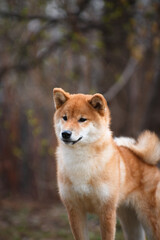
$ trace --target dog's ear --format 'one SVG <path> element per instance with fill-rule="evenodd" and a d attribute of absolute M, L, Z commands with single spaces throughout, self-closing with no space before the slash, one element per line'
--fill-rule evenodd
<path fill-rule="evenodd" d="M 64 91 L 63 89 L 59 88 L 54 88 L 53 91 L 53 98 L 55 106 L 56 109 L 60 108 L 70 97 L 70 94 Z"/>
<path fill-rule="evenodd" d="M 98 111 L 101 115 L 104 115 L 107 107 L 107 104 L 105 99 L 102 94 L 96 93 L 98 94 L 94 94 L 92 97 L 89 101 L 89 102 L 94 109 Z"/>

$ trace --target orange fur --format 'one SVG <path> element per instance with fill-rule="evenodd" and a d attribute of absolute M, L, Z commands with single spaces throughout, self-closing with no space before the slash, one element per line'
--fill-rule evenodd
<path fill-rule="evenodd" d="M 130 139 L 125 138 L 121 137 L 126 141 L 121 142 L 120 146 L 126 146 L 130 149 L 139 157 L 145 162 L 152 165 L 156 165 L 157 163 L 160 159 L 160 142 L 158 136 L 154 133 L 147 130 L 140 134 L 140 135 L 137 140 L 138 141 L 131 141 L 133 140 L 132 138 L 130 142 Z"/>
<path fill-rule="evenodd" d="M 54 98 L 56 109 L 54 117 L 54 124 L 58 142 L 57 155 L 57 177 L 60 196 L 67 210 L 72 231 L 76 240 L 88 240 L 86 225 L 86 212 L 92 212 L 98 214 L 100 221 L 102 237 L 103 240 L 113 240 L 115 235 L 115 230 L 116 214 L 117 208 L 124 230 L 126 222 L 128 209 L 132 206 L 136 214 L 132 214 L 134 223 L 132 229 L 130 226 L 130 232 L 126 229 L 125 235 L 126 239 L 130 239 L 129 235 L 132 231 L 132 240 L 140 240 L 144 239 L 144 234 L 139 221 L 140 221 L 151 239 L 160 240 L 160 172 L 154 165 L 160 157 L 160 141 L 156 135 L 148 131 L 140 135 L 137 142 L 132 139 L 126 139 L 113 140 L 110 128 L 110 111 L 104 98 L 101 94 L 89 95 L 77 94 L 71 95 L 58 87 L 54 91 Z M 72 135 L 64 139 L 64 132 L 68 132 Z"/>

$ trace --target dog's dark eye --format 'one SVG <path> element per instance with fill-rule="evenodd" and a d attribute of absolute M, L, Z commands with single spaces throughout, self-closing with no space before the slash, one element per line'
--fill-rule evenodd
<path fill-rule="evenodd" d="M 81 118 L 77 121 L 80 122 L 84 122 L 88 120 L 85 118 Z"/>
<path fill-rule="evenodd" d="M 64 121 L 67 121 L 67 116 L 64 116 L 62 117 Z"/>

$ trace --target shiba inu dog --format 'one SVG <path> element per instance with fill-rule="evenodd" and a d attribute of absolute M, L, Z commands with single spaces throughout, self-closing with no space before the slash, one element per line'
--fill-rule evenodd
<path fill-rule="evenodd" d="M 121 138 L 113 139 L 110 127 L 110 112 L 105 99 L 101 94 L 88 95 L 78 94 L 70 94 L 59 88 L 55 88 L 53 92 L 56 111 L 54 117 L 54 122 L 55 130 L 58 142 L 57 153 L 57 174 L 59 193 L 62 201 L 67 209 L 69 220 L 75 240 L 88 240 L 86 224 L 86 214 L 89 212 L 97 214 L 100 220 L 101 234 L 103 240 L 113 240 L 115 236 L 116 215 L 119 215 L 124 231 L 125 239 L 131 240 L 140 240 L 145 239 L 144 233 L 140 223 L 141 222 L 146 232 L 149 239 L 160 240 L 160 170 L 155 166 L 160 158 L 160 142 L 156 134 L 146 131 L 141 134 L 137 140 L 126 138 Z"/>

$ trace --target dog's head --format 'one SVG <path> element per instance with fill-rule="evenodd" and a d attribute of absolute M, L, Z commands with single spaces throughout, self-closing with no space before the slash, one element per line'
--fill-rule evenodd
<path fill-rule="evenodd" d="M 55 88 L 53 91 L 53 95 L 56 111 L 54 116 L 54 120 L 55 130 L 58 140 L 59 141 L 70 146 L 81 144 L 92 143 L 97 141 L 103 136 L 107 133 L 107 129 L 109 130 L 110 117 L 110 113 L 105 99 L 101 94 L 88 95 L 80 94 L 70 94 L 66 92 L 60 88 Z"/>

